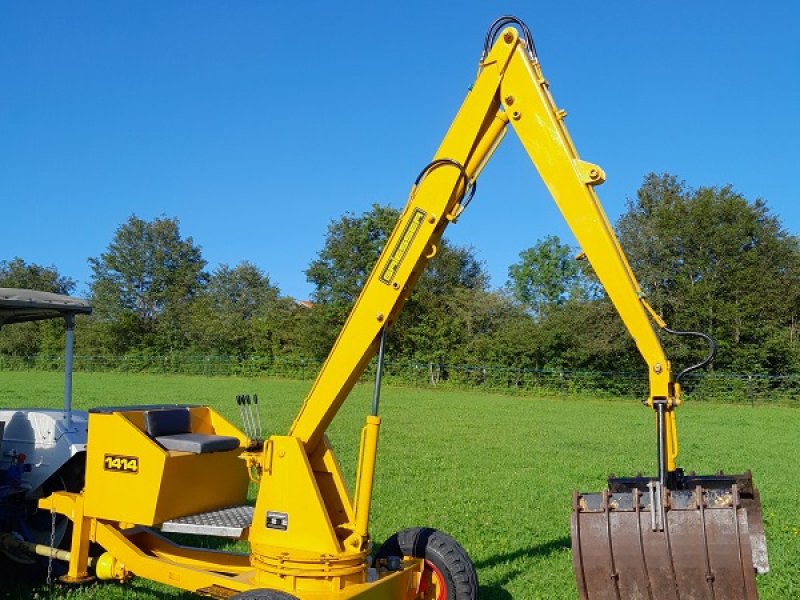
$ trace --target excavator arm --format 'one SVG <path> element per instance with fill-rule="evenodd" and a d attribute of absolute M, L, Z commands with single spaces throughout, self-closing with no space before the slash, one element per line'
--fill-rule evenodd
<path fill-rule="evenodd" d="M 289 433 L 313 449 L 376 351 L 382 329 L 393 324 L 410 296 L 420 272 L 435 254 L 444 229 L 458 217 L 471 196 L 478 175 L 505 134 L 509 123 L 517 134 L 649 367 L 649 405 L 661 402 L 665 409 L 667 470 L 674 471 L 677 448 L 673 407 L 679 403 L 678 392 L 672 384 L 670 367 L 651 320 L 663 325 L 644 299 L 643 294 L 593 189 L 606 179 L 601 167 L 581 160 L 564 125 L 565 111 L 557 109 L 532 47 L 513 27 L 503 30 L 489 52 L 482 58 L 478 77 L 430 164 L 423 170 L 412 189 L 408 203 L 353 308 Z"/>
<path fill-rule="evenodd" d="M 564 125 L 565 112 L 555 107 L 526 26 L 512 17 L 503 17 L 491 27 L 475 81 L 432 160 L 417 177 L 405 207 L 287 435 L 270 437 L 260 457 L 260 486 L 249 537 L 252 563 L 258 567 L 259 583 L 269 588 L 316 591 L 322 584 L 343 590 L 363 584 L 365 559 L 371 548 L 368 527 L 380 421 L 376 405 L 385 333 L 396 322 L 424 267 L 436 254 L 444 229 L 459 217 L 472 198 L 478 176 L 511 126 L 521 141 L 633 339 L 648 368 L 649 391 L 646 403 L 657 413 L 658 479 L 609 480 L 618 490 L 594 494 L 575 494 L 573 509 L 573 553 L 581 599 L 637 597 L 628 591 L 649 588 L 698 590 L 711 582 L 719 548 L 738 547 L 737 553 L 722 555 L 719 579 L 734 586 L 715 584 L 724 598 L 752 600 L 754 588 L 746 519 L 741 512 L 746 479 L 685 477 L 675 463 L 678 450 L 674 410 L 680 403 L 680 391 L 655 329 L 667 327 L 646 301 L 593 188 L 606 178 L 601 168 L 580 158 Z M 354 495 L 350 496 L 325 432 L 376 351 L 379 355 L 375 399 L 362 433 Z M 663 567 L 685 557 L 672 551 L 685 541 L 691 550 L 704 549 L 708 568 L 699 573 L 697 554 L 685 554 L 686 569 Z M 638 555 L 658 566 L 648 571 L 630 561 L 614 562 L 621 548 L 626 557 Z M 705 511 L 707 505 L 730 507 L 727 511 Z M 703 544 L 688 538 L 701 529 Z M 708 493 L 703 487 L 711 483 L 717 487 Z M 624 527 L 615 526 L 616 519 L 624 519 Z"/>
<path fill-rule="evenodd" d="M 490 28 L 476 79 L 434 157 L 416 178 L 407 204 L 288 434 L 248 442 L 244 451 L 238 445 L 246 438 L 209 407 L 140 407 L 96 409 L 90 417 L 86 484 L 82 493 L 56 492 L 40 501 L 40 507 L 66 516 L 74 523 L 70 552 L 19 540 L 0 539 L 0 543 L 69 562 L 67 582 L 86 582 L 92 561 L 98 578 L 125 580 L 133 573 L 215 598 L 295 598 L 302 600 L 432 599 L 475 600 L 479 591 L 474 566 L 456 540 L 429 528 L 404 529 L 389 537 L 373 557 L 368 527 L 380 424 L 378 393 L 386 332 L 397 320 L 427 262 L 435 256 L 444 230 L 461 215 L 473 196 L 478 176 L 511 125 L 523 144 L 644 358 L 649 372 L 648 403 L 657 415 L 659 478 L 609 479 L 609 488 L 599 493 L 573 493 L 572 553 L 581 600 L 661 599 L 756 600 L 754 567 L 768 568 L 758 494 L 749 475 L 686 475 L 674 465 L 677 452 L 674 411 L 679 402 L 681 372 L 674 379 L 654 326 L 670 331 L 647 303 L 593 189 L 605 179 L 600 167 L 580 159 L 564 125 L 564 115 L 552 100 L 526 26 L 512 17 L 502 17 Z M 355 491 L 350 493 L 325 432 L 375 352 L 378 356 L 375 398 L 361 434 Z M 249 543 L 250 555 L 196 549 L 173 544 L 148 529 L 153 525 L 171 531 L 241 537 Z M 245 496 L 248 476 L 259 485 L 255 507 L 236 506 Z M 125 458 L 126 468 L 108 467 L 109 457 Z M 93 542 L 105 548 L 102 556 L 89 558 Z M 173 446 L 177 438 L 191 446 Z"/>

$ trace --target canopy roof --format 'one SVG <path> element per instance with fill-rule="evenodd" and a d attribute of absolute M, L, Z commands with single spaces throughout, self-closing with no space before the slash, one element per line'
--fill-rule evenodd
<path fill-rule="evenodd" d="M 91 314 L 92 308 L 86 300 L 65 295 L 26 289 L 8 288 L 0 288 L 0 326 L 7 324 L 63 317 L 68 314 Z"/>

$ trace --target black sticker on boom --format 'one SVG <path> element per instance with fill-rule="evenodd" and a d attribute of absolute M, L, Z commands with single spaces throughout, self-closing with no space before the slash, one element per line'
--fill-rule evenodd
<path fill-rule="evenodd" d="M 379 277 L 380 281 L 386 284 L 391 284 L 408 252 L 413 241 L 424 222 L 427 213 L 420 208 L 416 208 L 409 219 L 404 228 L 402 233 L 389 258 L 382 270 Z"/>
<path fill-rule="evenodd" d="M 139 457 L 107 454 L 104 457 L 104 469 L 108 471 L 127 473 L 131 473 L 135 474 L 139 472 Z"/>

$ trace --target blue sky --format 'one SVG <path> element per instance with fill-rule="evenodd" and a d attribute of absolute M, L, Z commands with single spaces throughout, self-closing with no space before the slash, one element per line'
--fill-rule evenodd
<path fill-rule="evenodd" d="M 361 213 L 377 202 L 402 207 L 414 177 L 431 157 L 474 78 L 485 31 L 495 16 L 514 13 L 529 24 L 556 102 L 568 111 L 567 125 L 582 157 L 605 168 L 609 181 L 597 190 L 612 222 L 620 215 L 647 172 L 672 172 L 693 186 L 730 184 L 750 199 L 763 198 L 791 232 L 800 235 L 797 182 L 800 171 L 800 5 L 793 2 L 496 2 L 471 0 L 454 3 L 407 2 L 10 2 L 0 2 L 0 260 L 14 257 L 55 267 L 78 281 L 84 293 L 91 278 L 86 259 L 104 252 L 117 227 L 133 214 L 148 220 L 162 215 L 180 218 L 182 233 L 200 245 L 210 268 L 249 260 L 263 269 L 285 294 L 307 299 L 311 289 L 302 273 L 321 248 L 328 223 L 348 211 Z M 551 233 L 575 243 L 512 132 L 483 174 L 469 211 L 446 234 L 455 244 L 472 245 L 499 287 L 520 251 Z"/>

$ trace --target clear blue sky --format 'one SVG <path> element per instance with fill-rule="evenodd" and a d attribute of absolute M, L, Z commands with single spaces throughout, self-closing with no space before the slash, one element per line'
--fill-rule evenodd
<path fill-rule="evenodd" d="M 791 1 L 623 2 L 491 2 L 473 0 L 457 2 L 79 2 L 0 2 L 0 260 L 14 257 L 55 267 L 78 281 L 84 293 L 91 278 L 86 259 L 104 252 L 116 228 L 132 214 L 148 220 L 162 215 L 180 218 L 182 233 L 200 245 L 210 268 L 247 259 L 265 270 L 284 293 L 302 299 L 311 293 L 303 272 L 322 246 L 327 224 L 347 211 L 360 213 L 376 202 L 402 207 L 415 174 L 428 162 L 473 80 L 486 28 L 500 14 L 514 13 L 529 24 L 556 102 L 570 113 L 566 123 L 582 157 L 605 168 L 609 181 L 597 190 L 611 219 L 616 220 L 646 173 L 669 171 L 693 186 L 731 184 L 750 199 L 763 198 L 791 232 L 800 233 L 797 181 L 800 170 L 800 4 Z M 512 132 L 484 173 L 468 213 L 446 234 L 455 244 L 472 244 L 499 287 L 519 252 L 550 233 L 575 243 Z"/>

